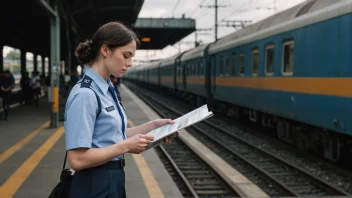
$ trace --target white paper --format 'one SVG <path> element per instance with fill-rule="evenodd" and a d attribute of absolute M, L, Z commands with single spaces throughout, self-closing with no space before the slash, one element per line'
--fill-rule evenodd
<path fill-rule="evenodd" d="M 148 145 L 146 150 L 153 147 L 157 146 L 161 143 L 163 138 L 172 134 L 176 132 L 181 129 L 185 128 L 198 122 L 213 116 L 213 113 L 210 111 L 208 111 L 207 105 L 204 105 L 200 107 L 178 118 L 174 120 L 176 122 L 173 124 L 168 124 L 158 128 L 146 134 L 146 135 L 150 136 L 154 136 L 154 138 L 153 142 Z"/>

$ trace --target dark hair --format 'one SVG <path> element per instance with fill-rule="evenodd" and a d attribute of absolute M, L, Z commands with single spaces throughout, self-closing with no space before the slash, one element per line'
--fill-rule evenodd
<path fill-rule="evenodd" d="M 134 40 L 136 43 L 138 48 L 140 43 L 135 33 L 130 29 L 124 25 L 118 22 L 111 22 L 102 26 L 96 31 L 91 40 L 86 40 L 85 42 L 79 43 L 77 47 L 75 52 L 75 56 L 77 57 L 79 62 L 83 64 L 88 64 L 95 60 L 98 55 L 99 50 L 101 46 L 105 44 L 111 49 L 112 49 L 124 46 L 128 44 Z"/>

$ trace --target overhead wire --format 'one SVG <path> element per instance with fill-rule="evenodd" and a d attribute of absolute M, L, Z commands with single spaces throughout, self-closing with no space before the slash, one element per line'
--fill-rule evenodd
<path fill-rule="evenodd" d="M 179 4 L 180 2 L 180 0 L 178 0 L 175 6 L 174 7 L 172 14 L 172 17 L 174 17 L 174 14 L 175 10 Z"/>
<path fill-rule="evenodd" d="M 207 0 L 202 0 L 190 13 L 190 17 L 194 14 L 197 9 L 199 9 L 200 5 L 201 5 Z"/>

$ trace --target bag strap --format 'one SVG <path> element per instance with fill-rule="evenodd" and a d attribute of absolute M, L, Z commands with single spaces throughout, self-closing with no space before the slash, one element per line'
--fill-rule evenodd
<path fill-rule="evenodd" d="M 97 120 L 101 113 L 101 105 L 102 107 L 100 98 L 96 92 L 91 86 L 91 82 L 93 81 L 90 77 L 86 75 L 82 80 L 83 81 L 76 83 L 79 84 L 81 83 L 81 88 L 88 88 L 92 90 L 95 94 L 98 104 L 97 115 L 96 113 L 96 118 Z M 67 150 L 65 156 L 63 166 L 62 170 L 63 169 L 64 171 L 66 163 L 67 159 Z"/>

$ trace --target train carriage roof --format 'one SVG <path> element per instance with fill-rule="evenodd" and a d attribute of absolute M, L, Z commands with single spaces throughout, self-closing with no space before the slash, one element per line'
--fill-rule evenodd
<path fill-rule="evenodd" d="M 141 69 L 146 70 L 144 69 L 149 69 L 147 70 L 155 68 L 159 66 L 161 61 L 159 60 L 151 62 L 150 62 L 142 65 L 141 68 Z"/>
<path fill-rule="evenodd" d="M 234 47 L 235 42 L 244 38 L 247 38 L 253 35 L 257 35 L 268 30 L 272 30 L 277 27 L 281 27 L 283 30 L 282 26 L 297 18 L 303 17 L 314 12 L 321 10 L 327 7 L 340 2 L 352 2 L 349 0 L 309 0 L 295 6 L 284 11 L 267 18 L 252 25 L 250 25 L 240 30 L 230 34 L 220 39 L 209 48 L 210 53 L 217 51 L 219 51 L 219 48 L 224 49 L 223 45 L 228 47 L 225 48 L 229 48 L 229 46 Z M 313 21 L 305 21 L 306 24 L 311 23 L 311 25 Z M 253 36 L 254 38 L 245 40 L 249 41 L 257 39 Z M 319 20 L 319 17 L 315 17 L 314 20 Z M 273 34 L 267 34 L 264 36 L 269 36 Z M 237 44 L 244 44 L 242 41 Z M 300 25 L 304 25 L 304 23 L 300 23 Z M 331 15 L 336 15 L 335 13 Z M 290 28 L 295 28 L 294 26 Z"/>
<path fill-rule="evenodd" d="M 175 59 L 181 54 L 177 54 L 175 55 L 162 60 L 160 67 L 162 67 L 170 65 L 175 63 Z"/>
<path fill-rule="evenodd" d="M 208 42 L 207 44 L 203 44 L 199 46 L 196 48 L 190 50 L 184 53 L 181 58 L 181 61 L 186 61 L 197 57 L 201 57 L 205 54 L 202 53 L 204 53 L 204 49 L 210 44 Z"/>

